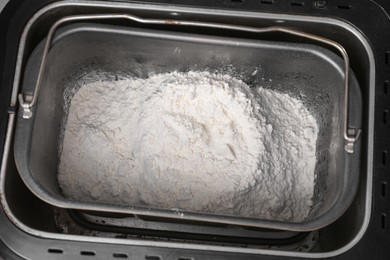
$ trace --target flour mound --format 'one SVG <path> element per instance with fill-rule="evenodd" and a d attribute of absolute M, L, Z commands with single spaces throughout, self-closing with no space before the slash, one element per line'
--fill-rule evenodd
<path fill-rule="evenodd" d="M 299 221 L 308 216 L 311 207 L 314 189 L 315 151 L 318 128 L 315 120 L 300 101 L 287 95 L 261 88 L 251 89 L 243 82 L 227 75 L 213 74 L 206 72 L 196 72 L 182 73 L 175 72 L 153 76 L 147 79 L 124 79 L 116 81 L 99 81 L 83 85 L 72 98 L 64 131 L 64 137 L 60 157 L 58 181 L 65 196 L 74 200 L 95 201 L 118 204 L 183 210 L 268 219 Z"/>

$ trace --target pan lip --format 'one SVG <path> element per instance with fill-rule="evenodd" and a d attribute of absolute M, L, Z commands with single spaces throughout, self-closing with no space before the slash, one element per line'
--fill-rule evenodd
<path fill-rule="evenodd" d="M 104 25 L 92 22 L 77 22 L 75 23 L 65 25 L 58 29 L 53 38 L 52 42 L 53 46 L 64 37 L 67 37 L 73 33 L 86 32 L 113 33 L 114 30 L 116 34 L 127 36 L 136 36 L 155 39 L 170 40 L 174 40 L 177 38 L 184 42 L 188 42 L 212 44 L 222 44 L 225 46 L 234 46 L 250 48 L 258 48 L 261 44 L 261 48 L 265 48 L 281 50 L 285 50 L 296 49 L 303 53 L 315 56 L 325 61 L 332 66 L 335 70 L 341 74 L 345 74 L 342 67 L 343 63 L 342 59 L 333 52 L 321 46 L 309 43 L 305 43 L 289 42 L 288 45 L 282 41 L 274 40 L 249 39 L 241 38 L 234 38 L 227 36 L 216 36 L 185 32 L 174 32 L 156 29 L 135 28 L 130 26 L 110 25 Z M 357 85 L 354 73 L 350 74 L 353 83 Z M 38 45 L 42 45 L 46 38 L 44 38 Z M 67 34 L 64 36 L 60 34 L 66 33 Z M 361 93 L 360 88 L 359 90 L 360 95 Z"/>
<path fill-rule="evenodd" d="M 375 73 L 373 61 L 373 53 L 366 39 L 352 26 L 345 22 L 331 18 L 327 18 L 311 17 L 316 20 L 320 19 L 322 23 L 335 24 L 347 28 L 351 31 L 353 31 L 364 44 L 368 53 L 371 62 L 370 71 L 370 99 L 368 132 L 368 136 L 367 171 L 367 179 L 366 202 L 366 206 L 364 222 L 357 236 L 347 245 L 337 250 L 325 253 L 296 253 L 296 256 L 313 257 L 325 257 L 334 256 L 344 252 L 349 249 L 360 240 L 368 226 L 371 210 L 371 202 L 372 166 L 373 130 L 373 94 L 374 90 L 373 86 Z M 15 74 L 14 89 L 13 100 L 11 100 L 11 104 L 16 105 L 16 96 L 19 83 L 20 74 L 21 56 L 24 50 L 24 46 L 29 29 L 35 20 L 46 11 L 59 6 L 68 4 L 71 5 L 76 3 L 69 1 L 64 1 L 49 5 L 39 11 L 30 21 L 27 25 L 23 33 L 19 50 L 17 66 L 17 70 Z M 286 15 L 284 16 L 290 20 L 301 19 L 305 21 L 312 16 L 298 16 Z M 276 255 L 284 255 L 277 251 L 259 249 L 258 253 L 262 253 Z M 32 233 L 44 235 L 51 234 L 51 233 L 35 230 L 28 228 Z M 137 6 L 135 7 L 142 8 L 146 5 L 134 4 L 118 4 L 128 7 Z M 231 11 L 220 11 L 219 14 L 232 15 Z M 3 168 L 1 178 L 3 184 L 4 181 L 5 167 L 1 167 Z M 247 12 L 235 12 L 234 16 L 239 14 L 244 15 L 249 13 Z M 12 218 L 19 223 L 19 226 L 27 227 L 14 217 Z M 184 8 L 190 13 L 195 8 L 188 8 Z M 101 5 L 113 5 L 110 4 L 99 2 L 95 2 Z M 94 2 L 89 2 L 84 4 L 87 6 Z M 75 240 L 79 240 L 80 236 L 75 236 Z M 3 163 L 6 156 L 4 152 Z M 84 5 L 81 2 L 76 5 Z M 165 9 L 160 6 L 157 7 L 160 9 Z M 65 235 L 67 238 L 73 235 Z M 204 11 L 204 9 L 199 9 L 197 10 Z M 222 250 L 226 251 L 225 246 Z M 173 9 L 180 7 L 171 7 Z M 274 16 L 271 13 L 267 15 Z M 287 255 L 291 256 L 291 252 Z M 257 12 L 255 15 L 260 15 Z M 13 131 L 11 126 L 10 131 Z M 126 239 L 127 243 L 130 241 Z"/>

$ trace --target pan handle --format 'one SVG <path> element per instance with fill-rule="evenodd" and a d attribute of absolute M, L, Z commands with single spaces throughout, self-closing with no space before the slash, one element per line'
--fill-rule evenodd
<path fill-rule="evenodd" d="M 354 145 L 361 133 L 361 129 L 355 128 L 349 128 L 349 58 L 347 53 L 343 46 L 332 40 L 306 32 L 281 26 L 272 26 L 260 28 L 235 25 L 216 23 L 193 21 L 162 19 L 146 19 L 127 14 L 115 14 L 103 14 L 81 15 L 68 16 L 59 20 L 50 28 L 45 45 L 34 92 L 32 95 L 24 94 L 20 93 L 18 97 L 22 110 L 22 116 L 24 119 L 28 119 L 32 117 L 32 112 L 31 108 L 36 104 L 47 59 L 47 55 L 50 49 L 53 36 L 57 28 L 62 24 L 69 22 L 87 20 L 112 19 L 125 19 L 144 24 L 154 24 L 203 27 L 221 29 L 249 32 L 255 33 L 278 32 L 289 34 L 319 42 L 333 47 L 339 51 L 344 61 L 344 117 L 343 130 L 344 138 L 346 142 L 345 149 L 348 153 L 354 153 Z"/>

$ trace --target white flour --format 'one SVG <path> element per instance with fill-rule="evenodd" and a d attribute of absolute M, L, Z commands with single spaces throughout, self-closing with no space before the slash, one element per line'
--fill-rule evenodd
<path fill-rule="evenodd" d="M 80 88 L 71 101 L 64 137 L 59 168 L 59 183 L 65 196 L 75 200 L 104 202 L 121 204 L 237 215 L 247 217 L 295 221 L 302 221 L 310 211 L 314 189 L 315 152 L 318 129 L 315 119 L 300 101 L 287 95 L 261 88 L 251 89 L 241 81 L 226 75 L 219 75 L 203 72 L 175 73 L 156 75 L 148 79 L 125 79 L 117 81 L 102 81 L 86 84 Z"/>

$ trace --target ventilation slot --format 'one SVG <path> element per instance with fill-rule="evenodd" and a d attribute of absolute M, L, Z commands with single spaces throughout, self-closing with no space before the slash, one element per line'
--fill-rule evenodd
<path fill-rule="evenodd" d="M 382 182 L 381 191 L 381 193 L 382 197 L 386 197 L 386 189 L 387 183 L 386 182 Z"/>
<path fill-rule="evenodd" d="M 390 55 L 390 51 L 387 51 L 385 55 L 385 64 L 388 65 L 389 63 Z"/>
<path fill-rule="evenodd" d="M 387 153 L 388 153 L 386 150 L 382 152 L 382 164 L 385 165 L 387 164 Z"/>
<path fill-rule="evenodd" d="M 300 7 L 304 6 L 304 3 L 302 2 L 291 2 L 291 6 L 295 6 Z"/>
<path fill-rule="evenodd" d="M 146 255 L 145 258 L 147 260 L 161 260 L 162 258 L 160 256 L 154 255 Z"/>
<path fill-rule="evenodd" d="M 337 7 L 338 9 L 342 9 L 346 10 L 351 9 L 351 5 L 338 5 Z"/>
<path fill-rule="evenodd" d="M 190 257 L 180 257 L 176 260 L 194 260 L 194 258 Z"/>
<path fill-rule="evenodd" d="M 113 253 L 113 257 L 115 258 L 122 259 L 127 259 L 128 257 L 128 255 L 124 253 Z"/>
<path fill-rule="evenodd" d="M 62 249 L 50 248 L 49 250 L 48 248 L 48 253 L 55 254 L 62 254 L 63 252 L 63 250 Z"/>
<path fill-rule="evenodd" d="M 97 254 L 95 252 L 91 251 L 81 251 L 80 254 L 84 256 L 94 256 Z"/>
<path fill-rule="evenodd" d="M 245 1 L 243 0 L 231 0 L 231 2 L 243 3 Z"/>
<path fill-rule="evenodd" d="M 386 124 L 387 124 L 388 118 L 388 110 L 387 109 L 383 111 L 383 123 Z"/>
<path fill-rule="evenodd" d="M 273 4 L 273 0 L 261 0 L 260 3 L 263 4 Z"/>
<path fill-rule="evenodd" d="M 381 217 L 381 227 L 382 229 L 386 229 L 386 220 L 387 216 L 384 212 Z"/>
<path fill-rule="evenodd" d="M 389 90 L 389 81 L 387 80 L 385 80 L 384 85 L 384 90 L 383 88 L 384 94 L 387 94 Z"/>

